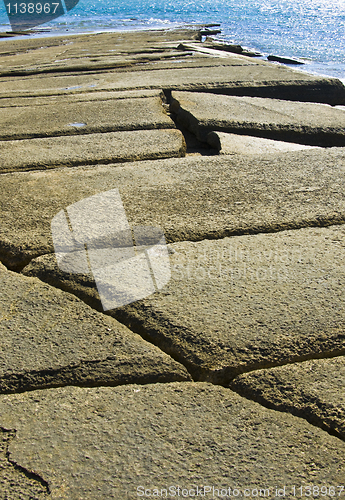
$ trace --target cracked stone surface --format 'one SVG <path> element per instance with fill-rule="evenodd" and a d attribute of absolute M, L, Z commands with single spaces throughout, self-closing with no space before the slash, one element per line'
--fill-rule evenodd
<path fill-rule="evenodd" d="M 82 199 L 118 187 L 130 226 L 153 225 L 162 229 L 168 242 L 222 237 L 236 234 L 277 231 L 292 228 L 345 222 L 344 170 L 345 148 L 332 148 L 328 150 L 311 150 L 252 158 L 247 156 L 195 157 L 151 161 L 101 166 L 53 169 L 45 172 L 29 172 L 5 174 L 0 175 L 1 201 L 0 222 L 1 226 L 0 245 L 0 259 L 9 267 L 16 269 L 27 264 L 33 257 L 53 252 L 50 221 L 62 209 Z"/>
<path fill-rule="evenodd" d="M 108 72 L 97 75 L 85 75 L 81 74 L 61 76 L 39 75 L 17 78 L 4 77 L 0 83 L 0 94 L 4 97 L 12 97 L 20 95 L 38 95 L 63 94 L 70 92 L 67 88 L 82 86 L 81 92 L 89 91 L 90 87 L 100 91 L 108 90 L 117 91 L 140 89 L 167 89 L 187 91 L 212 92 L 233 95 L 249 95 L 262 97 L 300 101 L 323 102 L 333 105 L 342 105 L 345 101 L 345 89 L 340 80 L 311 75 L 261 61 L 254 65 L 243 55 L 243 63 L 238 62 L 240 56 L 234 55 L 235 62 L 226 64 L 223 59 L 205 57 L 202 61 L 195 64 L 195 56 L 191 57 L 189 62 L 172 64 L 171 62 L 160 64 L 154 63 L 145 67 L 151 71 L 139 71 L 134 68 L 126 68 Z"/>
<path fill-rule="evenodd" d="M 345 226 L 333 226 L 326 228 L 310 228 L 276 233 L 234 237 L 215 241 L 183 242 L 170 245 L 171 280 L 160 291 L 142 300 L 111 311 L 112 315 L 152 341 L 187 366 L 194 378 L 226 384 L 235 376 L 242 372 L 324 355 L 345 353 L 345 335 L 343 327 L 345 315 L 345 297 L 343 283 L 345 276 Z M 91 280 L 85 282 L 77 276 L 69 275 L 58 270 L 53 256 L 41 256 L 24 269 L 25 274 L 36 275 L 59 286 L 63 286 L 87 300 L 96 308 L 101 308 Z"/>
<path fill-rule="evenodd" d="M 0 108 L 0 119 L 3 126 L 0 136 L 0 140 L 69 135 L 96 133 L 141 129 L 176 128 L 173 122 L 166 114 L 159 97 L 144 97 L 140 99 L 104 99 L 74 102 L 69 100 L 65 103 L 65 98 L 62 96 L 51 103 L 39 105 Z"/>
<path fill-rule="evenodd" d="M 253 372 L 238 376 L 230 384 L 231 388 L 250 398 L 280 411 L 287 411 L 306 419 L 312 423 L 330 431 L 336 432 L 345 441 L 345 357 L 342 356 L 330 359 L 315 359 L 293 364 Z"/>
<path fill-rule="evenodd" d="M 172 96 L 171 111 L 177 115 L 178 122 L 196 135 L 199 140 L 205 141 L 209 132 L 218 131 L 248 135 L 254 135 L 282 141 L 329 147 L 334 146 L 345 146 L 345 113 L 341 110 L 323 104 L 295 102 L 268 98 L 216 95 L 208 93 L 173 91 Z"/>
<path fill-rule="evenodd" d="M 0 429 L 0 498 L 3 500 L 45 500 L 51 498 L 48 492 L 47 485 L 42 482 L 39 477 L 32 476 L 26 471 L 21 469 L 17 466 L 9 461 L 8 452 L 9 443 L 15 438 L 15 431 Z"/>
<path fill-rule="evenodd" d="M 287 485 L 286 496 L 291 498 L 291 485 L 327 484 L 336 485 L 343 483 L 345 443 L 296 417 L 266 409 L 260 405 L 242 398 L 230 390 L 203 383 L 186 383 L 131 385 L 114 388 L 88 388 L 70 387 L 0 396 L 0 425 L 10 429 L 17 428 L 16 438 L 9 445 L 10 460 L 26 469 L 33 471 L 49 484 L 52 499 L 70 500 L 102 498 L 129 499 L 138 498 L 138 485 L 148 489 L 167 488 L 173 485 L 188 489 L 208 485 L 227 488 L 270 488 L 270 499 L 275 497 L 275 488 L 279 485 Z M 202 498 L 213 498 L 211 493 Z"/>
<path fill-rule="evenodd" d="M 101 385 L 115 385 L 127 383 L 145 383 L 157 381 L 191 380 L 187 370 L 157 348 L 144 341 L 115 320 L 93 310 L 74 296 L 56 289 L 34 278 L 27 278 L 7 270 L 1 264 L 0 271 L 1 294 L 0 313 L 0 392 L 9 392 L 61 385 Z"/>
<path fill-rule="evenodd" d="M 172 129 L 162 130 L 143 130 L 71 136 L 54 137 L 0 142 L 0 153 L 1 157 L 0 172 L 11 172 L 25 170 L 43 169 L 64 166 L 71 166 L 101 163 L 111 163 L 125 161 L 131 161 L 185 156 L 186 147 L 182 132 Z"/>

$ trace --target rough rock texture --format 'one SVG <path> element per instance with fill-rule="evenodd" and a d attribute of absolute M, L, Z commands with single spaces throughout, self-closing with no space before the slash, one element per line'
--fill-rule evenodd
<path fill-rule="evenodd" d="M 257 371 L 239 376 L 232 381 L 230 386 L 242 394 L 263 404 L 280 411 L 287 411 L 306 419 L 310 422 L 338 435 L 345 441 L 345 356 L 328 359 L 316 359 L 294 364 Z"/>
<path fill-rule="evenodd" d="M 31 474 L 10 462 L 8 454 L 8 447 L 10 443 L 15 437 L 16 433 L 15 431 L 0 429 L 0 498 L 3 500 L 45 500 L 51 498 L 48 492 L 48 485 L 38 476 Z"/>
<path fill-rule="evenodd" d="M 0 43 L 0 260 L 20 275 L 0 266 L 0 500 L 80 500 L 167 497 L 168 492 L 153 489 L 173 486 L 175 497 L 195 496 L 205 498 L 338 498 L 344 496 L 344 456 L 343 359 L 345 355 L 344 317 L 345 177 L 345 148 L 313 149 L 293 144 L 254 137 L 236 136 L 237 146 L 244 154 L 214 156 L 215 151 L 181 126 L 187 145 L 187 157 L 118 163 L 152 156 L 184 154 L 182 135 L 168 114 L 172 91 L 186 91 L 210 107 L 232 95 L 269 98 L 270 107 L 247 106 L 243 123 L 255 129 L 298 130 L 303 139 L 315 137 L 319 146 L 344 135 L 344 121 L 340 118 L 340 133 L 329 116 L 344 117 L 345 87 L 339 80 L 315 76 L 239 55 L 221 54 L 219 48 L 195 41 L 213 30 L 194 29 L 10 39 Z M 74 255 L 54 255 L 51 220 L 55 242 L 60 253 L 78 247 Z M 223 132 L 212 128 L 217 147 L 225 143 Z M 229 118 L 223 105 L 215 118 Z M 317 106 L 312 102 L 327 103 L 338 107 Z M 274 98 L 310 103 L 278 102 Z M 166 249 L 159 227 L 170 244 Z M 151 232 L 135 226 L 155 226 Z"/>
<path fill-rule="evenodd" d="M 293 231 L 228 238 L 218 241 L 186 242 L 171 244 L 170 264 L 172 271 L 171 279 L 160 292 L 121 308 L 115 309 L 109 313 L 157 345 L 187 366 L 195 379 L 227 384 L 233 377 L 243 372 L 320 356 L 345 353 L 345 335 L 343 327 L 345 316 L 345 297 L 343 287 L 345 263 L 345 226 L 333 226 L 328 228 L 310 228 Z M 52 258 L 43 256 L 29 265 L 24 272 L 65 287 L 87 299 L 93 306 L 101 308 L 90 282 L 59 272 Z"/>
<path fill-rule="evenodd" d="M 270 488 L 266 498 L 276 498 L 276 488 L 286 487 L 286 498 L 292 498 L 292 486 L 321 485 L 341 485 L 343 481 L 345 444 L 336 438 L 291 415 L 275 412 L 238 396 L 228 389 L 197 383 L 175 383 L 142 386 L 132 385 L 115 388 L 61 388 L 0 397 L 0 425 L 10 429 L 17 428 L 17 435 L 9 446 L 11 460 L 25 469 L 32 470 L 48 483 L 52 499 L 89 500 L 96 498 L 135 499 L 146 488 L 152 497 L 155 489 L 167 488 L 171 486 L 180 487 L 180 497 L 184 496 L 181 489 L 211 486 L 203 498 L 215 498 L 212 488 L 239 488 L 243 497 L 246 487 L 251 499 L 253 490 Z M 323 498 L 332 498 L 328 493 Z"/>
<path fill-rule="evenodd" d="M 84 135 L 42 138 L 0 142 L 0 172 L 11 172 L 21 170 L 43 169 L 59 166 L 71 166 L 104 163 L 112 163 L 124 161 L 131 161 L 185 156 L 186 146 L 182 133 L 178 130 L 171 130 L 143 130 Z"/>
<path fill-rule="evenodd" d="M 0 97 L 15 97 L 29 95 L 53 95 L 93 91 L 118 91 L 134 89 L 158 89 L 209 92 L 232 95 L 245 95 L 299 101 L 322 102 L 333 105 L 345 103 L 345 87 L 339 80 L 335 79 L 318 77 L 260 61 L 255 64 L 246 57 L 235 55 L 234 60 L 211 58 L 205 56 L 196 62 L 194 56 L 187 62 L 183 56 L 182 64 L 179 56 L 175 63 L 146 64 L 144 68 L 150 71 L 144 71 L 128 67 L 112 71 L 108 68 L 107 72 L 95 74 L 86 73 L 68 74 L 61 76 L 57 72 L 54 76 L 46 75 L 2 78 L 0 84 Z M 239 61 L 240 56 L 244 61 Z"/>
<path fill-rule="evenodd" d="M 0 95 L 9 97 L 21 95 L 38 95 L 61 94 L 68 92 L 76 92 L 75 87 L 81 87 L 79 91 L 98 90 L 121 90 L 153 88 L 158 89 L 209 92 L 232 95 L 244 95 L 300 101 L 322 102 L 333 105 L 345 103 L 345 87 L 339 80 L 319 77 L 292 70 L 288 68 L 275 66 L 271 63 L 253 65 L 246 57 L 242 56 L 244 60 L 241 64 L 224 64 L 224 59 L 211 60 L 208 65 L 201 63 L 196 66 L 192 62 L 181 67 L 179 62 L 170 67 L 165 62 L 163 67 L 149 67 L 150 71 L 137 71 L 126 68 L 98 75 L 84 74 L 61 76 L 49 76 L 14 78 L 4 79 L 0 84 Z M 240 57 L 236 55 L 236 63 Z"/>
<path fill-rule="evenodd" d="M 209 132 L 206 139 L 209 145 L 213 148 L 219 151 L 219 154 L 226 155 L 238 154 L 259 155 L 269 153 L 279 153 L 283 152 L 296 151 L 313 148 L 313 146 L 304 145 L 262 138 L 258 137 L 220 132 Z"/>
<path fill-rule="evenodd" d="M 23 277 L 7 270 L 1 264 L 0 271 L 1 293 L 0 316 L 0 336 L 1 340 L 0 363 L 0 392 L 11 392 L 60 385 L 115 385 L 127 383 L 145 383 L 157 381 L 189 380 L 190 378 L 184 367 L 180 365 L 156 348 L 146 342 L 113 319 L 94 311 L 75 297 L 54 288 L 36 279 Z"/>
<path fill-rule="evenodd" d="M 3 125 L 2 132 L 0 132 L 0 139 L 20 139 L 38 137 L 69 135 L 141 129 L 174 128 L 174 124 L 165 111 L 159 97 L 150 97 L 139 99 L 130 99 L 96 100 L 64 103 L 64 97 L 62 96 L 52 104 L 46 103 L 42 105 L 0 108 L 0 119 Z"/>
<path fill-rule="evenodd" d="M 274 99 L 266 99 L 255 97 L 241 97 L 218 95 L 194 92 L 172 92 L 171 112 L 176 113 L 178 122 L 190 130 L 201 140 L 206 140 L 207 134 L 211 131 L 219 131 L 264 137 L 272 139 L 318 146 L 345 146 L 345 113 L 341 110 L 325 105 L 312 103 L 299 103 Z"/>
<path fill-rule="evenodd" d="M 247 233 L 268 232 L 311 225 L 326 225 L 345 221 L 344 168 L 345 148 L 327 150 L 305 151 L 257 157 L 194 157 L 141 162 L 112 166 L 63 168 L 44 172 L 13 173 L 0 175 L 1 204 L 0 219 L 1 230 L 0 241 L 0 259 L 7 265 L 17 269 L 27 264 L 31 258 L 54 251 L 51 236 L 51 220 L 60 210 L 91 195 L 118 188 L 130 225 L 154 225 L 162 229 L 168 242 L 186 240 L 198 240 Z"/>

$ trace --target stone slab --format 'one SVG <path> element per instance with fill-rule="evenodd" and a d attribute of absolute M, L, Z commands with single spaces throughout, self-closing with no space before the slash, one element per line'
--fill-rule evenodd
<path fill-rule="evenodd" d="M 328 359 L 316 359 L 268 369 L 256 371 L 236 377 L 230 384 L 232 388 L 249 398 L 280 411 L 287 411 L 306 419 L 310 422 L 330 432 L 334 433 L 345 441 L 345 356 Z"/>
<path fill-rule="evenodd" d="M 157 96 L 138 99 L 132 99 L 94 100 L 78 102 L 64 101 L 64 97 L 62 96 L 52 104 L 0 108 L 0 119 L 3 126 L 0 136 L 0 140 L 22 139 L 38 137 L 57 136 L 143 129 L 176 128 L 173 121 L 168 117 L 163 107 L 161 99 Z"/>
<path fill-rule="evenodd" d="M 172 92 L 171 112 L 176 113 L 178 122 L 187 128 L 197 136 L 199 140 L 206 141 L 207 134 L 212 131 L 218 131 L 265 137 L 276 140 L 328 147 L 345 145 L 345 113 L 341 110 L 323 104 L 311 103 L 305 103 L 255 97 L 245 97 L 214 95 L 209 93 L 191 92 Z"/>
<path fill-rule="evenodd" d="M 116 91 L 146 89 L 157 89 L 205 92 L 242 96 L 256 96 L 266 98 L 287 99 L 293 101 L 305 101 L 327 103 L 333 105 L 340 105 L 345 103 L 345 86 L 337 79 L 319 77 L 281 66 L 277 66 L 272 63 L 257 62 L 254 64 L 250 61 L 245 64 L 235 62 L 220 65 L 218 61 L 228 61 L 228 59 L 215 58 L 217 63 L 211 62 L 206 66 L 202 64 L 195 66 L 191 57 L 191 62 L 182 67 L 178 61 L 170 68 L 165 66 L 172 63 L 156 64 L 148 67 L 144 66 L 141 71 L 136 68 L 118 68 L 114 71 L 109 71 L 101 73 L 76 72 L 63 75 L 36 75 L 29 77 L 2 78 L 0 84 L 0 97 L 6 97 L 44 95 L 54 95 L 90 91 Z"/>
<path fill-rule="evenodd" d="M 292 486 L 305 488 L 308 484 L 334 486 L 336 493 L 342 492 L 338 485 L 343 485 L 345 443 L 296 417 L 267 409 L 224 388 L 201 383 L 186 383 L 131 385 L 114 388 L 88 388 L 68 387 L 0 397 L 0 426 L 7 429 L 16 429 L 16 435 L 9 445 L 9 455 L 12 461 L 24 470 L 31 470 L 49 485 L 51 498 L 69 500 L 102 498 L 133 499 L 140 497 L 167 497 L 170 486 L 176 497 L 186 497 L 191 489 L 204 488 L 202 498 L 209 499 L 217 497 L 217 488 L 223 488 L 222 497 L 229 496 L 229 490 L 238 489 L 241 495 L 253 498 L 264 488 L 266 498 L 277 498 L 276 488 L 286 487 L 285 498 L 293 498 Z M 334 491 L 327 489 L 324 498 L 333 498 Z"/>
<path fill-rule="evenodd" d="M 113 92 L 109 91 L 101 92 L 92 92 L 92 87 L 84 87 L 82 92 L 77 92 L 78 88 L 70 89 L 69 93 L 64 94 L 62 101 L 60 95 L 40 96 L 34 96 L 2 98 L 0 100 L 0 108 L 2 108 L 30 106 L 61 105 L 62 102 L 66 105 L 75 104 L 79 102 L 102 101 L 117 99 L 134 99 L 152 97 L 159 98 L 162 100 L 166 99 L 162 91 L 155 89 L 146 89 L 132 90 Z"/>
<path fill-rule="evenodd" d="M 219 152 L 219 154 L 226 155 L 238 154 L 259 155 L 269 153 L 278 153 L 292 151 L 299 151 L 305 149 L 311 149 L 313 146 L 273 140 L 259 137 L 219 132 L 209 132 L 206 138 L 208 144 Z"/>
<path fill-rule="evenodd" d="M 190 377 L 185 368 L 114 320 L 95 311 L 75 297 L 50 286 L 37 279 L 27 278 L 7 270 L 1 264 L 0 271 L 1 290 L 0 321 L 1 342 L 0 349 L 0 392 L 12 392 L 65 385 L 115 385 L 127 383 L 146 383 L 158 381 L 188 380 Z"/>
<path fill-rule="evenodd" d="M 257 157 L 242 156 L 192 157 L 120 164 L 110 165 L 54 169 L 43 172 L 25 172 L 0 175 L 1 204 L 0 217 L 0 260 L 13 269 L 19 269 L 37 256 L 53 252 L 53 244 L 51 236 L 51 221 L 60 210 L 87 197 L 116 188 L 120 190 L 120 195 L 130 226 L 151 225 L 162 229 L 168 242 L 219 238 L 237 234 L 279 231 L 283 229 L 334 224 L 345 221 L 345 197 L 342 187 L 345 181 L 345 149 L 334 148 L 327 150 L 312 150 Z"/>
<path fill-rule="evenodd" d="M 123 307 L 108 311 L 111 315 L 157 345 L 187 366 L 194 379 L 226 384 L 240 373 L 311 358 L 345 354 L 345 295 L 343 284 L 345 277 L 345 225 L 326 228 L 308 228 L 271 234 L 261 234 L 227 238 L 214 241 L 172 243 L 170 257 L 171 279 L 158 293 Z M 91 277 L 80 279 L 78 275 L 62 273 L 51 254 L 34 260 L 23 270 L 25 274 L 40 277 L 81 296 L 96 308 L 102 309 Z"/>
<path fill-rule="evenodd" d="M 13 172 L 23 170 L 44 169 L 59 166 L 70 166 L 121 162 L 186 156 L 186 145 L 182 134 L 179 130 L 171 129 L 145 130 L 93 134 L 8 141 L 0 141 L 0 172 Z"/>

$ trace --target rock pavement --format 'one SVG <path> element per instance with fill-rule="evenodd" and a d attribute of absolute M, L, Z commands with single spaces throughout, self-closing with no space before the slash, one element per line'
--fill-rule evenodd
<path fill-rule="evenodd" d="M 341 327 L 345 311 L 345 296 L 343 290 L 345 275 L 345 234 L 343 225 L 326 228 L 309 228 L 292 231 L 227 238 L 211 241 L 175 243 L 171 245 L 171 278 L 161 291 L 142 300 L 112 311 L 112 315 L 171 354 L 188 368 L 194 379 L 226 384 L 237 374 L 266 367 L 315 357 L 345 354 L 345 335 Z M 75 293 L 79 290 L 86 295 L 90 288 L 76 277 L 57 271 L 54 256 L 42 256 L 24 269 L 24 274 L 35 275 L 58 286 L 69 281 L 69 290 Z M 88 302 L 101 309 L 96 295 L 91 292 Z"/>
<path fill-rule="evenodd" d="M 341 110 L 323 104 L 307 103 L 298 103 L 284 100 L 215 95 L 209 93 L 189 92 L 172 92 L 171 111 L 177 115 L 177 121 L 190 130 L 201 140 L 206 140 L 207 134 L 215 130 L 225 132 L 264 137 L 276 140 L 328 147 L 345 145 L 345 113 Z"/>
<path fill-rule="evenodd" d="M 185 156 L 186 148 L 183 136 L 179 130 L 163 129 L 158 130 L 134 130 L 122 132 L 98 133 L 82 135 L 42 138 L 28 140 L 6 141 L 0 142 L 1 163 L 0 172 L 10 172 L 24 170 L 33 170 L 64 166 L 74 166 L 92 164 L 103 164 L 130 161 L 177 157 Z M 25 156 L 23 159 L 23 151 L 25 151 Z"/>
<path fill-rule="evenodd" d="M 72 387 L 15 395 L 3 396 L 0 400 L 1 423 L 8 428 L 17 428 L 17 434 L 8 447 L 12 462 L 28 470 L 33 470 L 48 484 L 51 498 L 58 499 L 129 498 L 139 498 L 146 490 L 148 496 L 166 489 L 180 493 L 207 487 L 204 498 L 212 498 L 213 488 L 223 490 L 223 497 L 235 488 L 253 498 L 256 490 L 266 489 L 265 497 L 275 498 L 275 489 L 286 486 L 286 496 L 292 497 L 292 486 L 298 484 L 342 484 L 345 444 L 302 420 L 289 415 L 273 411 L 240 397 L 227 389 L 206 384 L 188 383 L 175 384 L 127 385 L 120 388 L 85 389 Z M 302 454 L 304 466 L 300 465 Z"/>
<path fill-rule="evenodd" d="M 228 236 L 248 233 L 269 232 L 302 227 L 336 224 L 345 220 L 344 172 L 345 150 L 341 148 L 333 148 L 326 150 L 310 150 L 276 155 L 249 157 L 193 157 L 111 165 L 54 169 L 44 172 L 40 171 L 5 174 L 0 177 L 2 200 L 0 247 L 0 257 L 7 266 L 17 270 L 39 255 L 54 252 L 51 232 L 51 219 L 62 209 L 82 199 L 118 187 L 129 223 L 133 225 L 151 225 L 161 227 L 168 242 L 188 240 L 216 239 Z"/>
<path fill-rule="evenodd" d="M 202 41 L 203 25 L 186 29 L 131 33 L 107 33 L 41 38 L 6 39 L 0 42 L 0 361 L 0 500 L 75 500 L 191 497 L 214 498 L 341 498 L 345 496 L 344 361 L 345 357 L 344 310 L 345 252 L 344 141 L 345 86 L 339 81 L 268 63 L 249 53 L 230 53 L 221 41 Z M 131 300 L 110 308 L 119 290 Z"/>

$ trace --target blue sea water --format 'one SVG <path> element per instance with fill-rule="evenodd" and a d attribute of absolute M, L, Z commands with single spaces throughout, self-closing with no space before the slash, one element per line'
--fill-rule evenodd
<path fill-rule="evenodd" d="M 60 33 L 77 33 L 113 30 L 117 31 L 162 28 L 171 28 L 193 23 L 220 23 L 222 31 L 220 38 L 224 40 L 234 42 L 261 52 L 265 55 L 271 54 L 301 58 L 306 64 L 303 69 L 312 73 L 337 77 L 345 82 L 345 0 L 173 0 L 128 0 L 124 1 L 104 0 L 80 0 L 76 7 L 67 14 L 40 27 L 49 30 L 50 35 Z M 10 30 L 4 2 L 0 2 L 0 31 Z"/>

